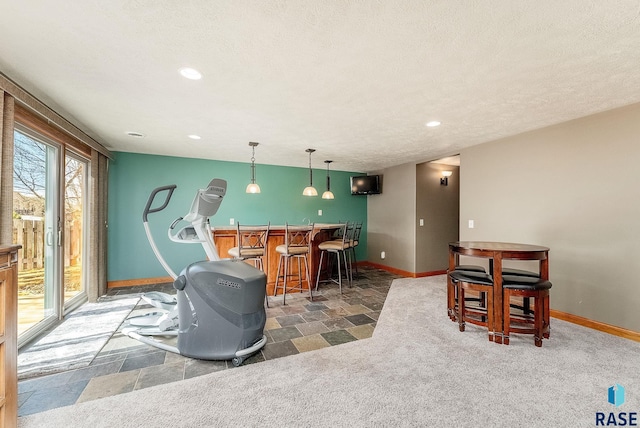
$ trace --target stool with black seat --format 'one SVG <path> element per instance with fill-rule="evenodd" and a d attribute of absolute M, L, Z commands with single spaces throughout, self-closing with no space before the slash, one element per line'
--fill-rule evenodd
<path fill-rule="evenodd" d="M 471 272 L 486 274 L 486 271 L 484 267 L 477 265 L 457 265 L 454 270 L 456 271 Z M 452 321 L 457 321 L 456 314 L 455 305 L 457 305 L 457 301 L 458 297 L 455 285 L 452 283 L 452 288 L 447 290 L 447 292 L 453 294 L 453 298 L 454 306 L 448 309 L 449 315 Z M 466 302 L 478 302 L 479 305 L 486 307 L 486 299 L 483 293 L 479 293 L 477 297 L 466 297 Z"/>
<path fill-rule="evenodd" d="M 310 300 L 313 301 L 312 288 L 309 267 L 309 257 L 311 250 L 311 242 L 314 225 L 291 226 L 287 222 L 285 225 L 285 244 L 276 246 L 276 252 L 279 253 L 279 259 L 274 290 L 274 297 L 279 289 L 278 281 L 282 277 L 283 304 L 286 304 L 286 294 L 290 291 L 304 291 L 302 275 L 302 260 L 304 265 Z M 298 263 L 297 269 L 298 283 L 296 286 L 287 286 L 287 278 L 295 275 L 291 271 L 291 258 L 297 259 Z"/>
<path fill-rule="evenodd" d="M 340 293 L 342 294 L 342 266 L 344 266 L 345 275 L 349 285 L 351 287 L 351 256 L 347 262 L 347 256 L 349 248 L 349 222 L 342 225 L 337 235 L 342 238 L 323 242 L 318 245 L 318 249 L 321 250 L 315 287 L 316 292 L 317 292 L 325 254 L 327 255 L 327 281 L 332 281 L 338 284 Z M 335 259 L 337 266 L 338 279 L 334 280 L 331 273 L 332 271 L 329 258 L 331 254 L 335 254 Z"/>
<path fill-rule="evenodd" d="M 457 265 L 454 269 L 458 271 L 462 271 L 477 272 L 486 273 L 486 269 L 482 266 L 476 265 Z"/>
<path fill-rule="evenodd" d="M 502 275 L 522 277 L 540 278 L 539 273 L 515 268 L 503 267 L 502 271 Z M 524 297 L 521 305 L 511 303 L 512 308 L 516 308 L 522 310 L 526 314 L 533 314 L 532 310 L 530 308 L 530 298 Z"/>
<path fill-rule="evenodd" d="M 494 297 L 492 277 L 482 272 L 454 270 L 449 275 L 456 288 L 457 300 L 457 304 L 455 310 L 455 316 L 458 322 L 460 332 L 465 331 L 466 322 L 481 326 L 487 327 L 489 334 L 489 340 L 493 341 L 494 327 L 493 299 Z M 486 296 L 486 301 L 483 305 L 472 307 L 467 307 L 465 300 L 465 293 L 467 290 L 482 293 Z"/>
<path fill-rule="evenodd" d="M 539 273 L 534 272 L 530 271 L 512 268 L 503 267 L 502 272 L 503 275 L 524 276 L 531 277 L 535 277 L 539 278 Z M 486 273 L 486 269 L 482 266 L 478 265 L 459 265 L 455 267 L 455 270 L 468 271 L 477 272 L 481 272 Z"/>
<path fill-rule="evenodd" d="M 509 336 L 511 332 L 527 334 L 533 334 L 534 338 L 535 346 L 542 347 L 542 338 L 549 338 L 550 332 L 549 297 L 549 291 L 552 286 L 550 281 L 541 279 L 536 277 L 526 276 L 504 275 L 502 278 L 503 300 L 503 318 L 504 322 L 503 331 L 503 343 L 509 345 Z M 515 314 L 512 310 L 513 305 L 511 301 L 511 297 L 521 297 L 525 299 L 534 298 L 533 318 L 529 308 L 521 314 Z"/>
<path fill-rule="evenodd" d="M 233 247 L 228 250 L 228 254 L 235 259 L 246 261 L 253 261 L 254 266 L 266 273 L 264 266 L 265 264 L 263 259 L 267 256 L 266 248 L 270 227 L 270 223 L 263 225 L 241 226 L 239 221 L 237 224 L 237 246 Z M 265 294 L 265 302 L 269 308 L 268 299 Z"/>

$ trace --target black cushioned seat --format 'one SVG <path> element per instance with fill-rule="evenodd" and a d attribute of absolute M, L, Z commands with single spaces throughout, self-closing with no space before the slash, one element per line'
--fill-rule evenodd
<path fill-rule="evenodd" d="M 530 277 L 539 278 L 539 274 L 538 273 L 525 270 L 510 268 L 502 268 L 502 275 L 519 276 Z"/>
<path fill-rule="evenodd" d="M 551 282 L 547 280 L 543 280 L 537 277 L 507 275 L 502 276 L 503 302 L 503 318 L 504 322 L 503 331 L 503 343 L 508 345 L 510 332 L 530 334 L 534 334 L 534 341 L 536 346 L 542 346 L 542 338 L 549 338 L 550 331 L 549 296 L 549 291 L 552 286 Z M 511 297 L 520 297 L 526 300 L 530 298 L 534 298 L 533 320 L 527 303 L 527 309 L 523 315 L 518 315 L 512 314 L 511 310 L 512 306 L 511 301 Z"/>
<path fill-rule="evenodd" d="M 502 268 L 502 275 L 522 276 L 540 278 L 538 273 L 520 269 L 510 268 Z M 459 265 L 455 267 L 456 272 L 457 271 L 482 272 L 486 273 L 486 269 L 482 266 L 476 265 Z"/>
<path fill-rule="evenodd" d="M 459 326 L 461 332 L 465 331 L 465 326 L 466 322 L 487 327 L 489 334 L 489 340 L 493 341 L 494 337 L 493 285 L 494 283 L 492 277 L 483 272 L 461 271 L 455 270 L 449 273 L 452 283 L 454 284 L 457 298 L 457 304 L 454 310 Z M 466 298 L 465 293 L 466 289 L 480 293 L 481 298 L 475 300 L 480 302 L 479 306 L 473 307 L 466 307 Z"/>
<path fill-rule="evenodd" d="M 464 271 L 479 272 L 486 273 L 486 271 L 484 267 L 476 265 L 457 265 L 454 270 L 459 271 Z"/>
<path fill-rule="evenodd" d="M 470 282 L 485 285 L 493 285 L 493 281 L 492 277 L 487 274 L 483 272 L 465 271 L 459 270 L 455 270 L 449 273 L 450 277 L 455 281 Z"/>
<path fill-rule="evenodd" d="M 549 290 L 552 286 L 551 282 L 543 280 L 537 277 L 522 276 L 510 275 L 503 275 L 502 280 L 503 288 L 515 289 L 538 290 Z"/>

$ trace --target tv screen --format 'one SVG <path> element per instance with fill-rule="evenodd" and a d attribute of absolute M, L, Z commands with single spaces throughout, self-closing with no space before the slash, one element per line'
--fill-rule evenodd
<path fill-rule="evenodd" d="M 362 195 L 381 194 L 380 175 L 368 175 L 366 176 L 351 176 L 351 195 Z"/>

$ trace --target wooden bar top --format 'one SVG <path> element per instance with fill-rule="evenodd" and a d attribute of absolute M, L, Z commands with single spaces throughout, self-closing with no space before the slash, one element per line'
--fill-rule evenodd
<path fill-rule="evenodd" d="M 314 230 L 320 230 L 337 229 L 343 226 L 345 224 L 335 223 L 313 223 Z M 237 228 L 236 226 L 225 225 L 223 226 L 211 226 L 213 231 L 229 231 L 236 232 Z M 276 225 L 270 224 L 270 231 L 285 231 L 285 225 Z M 290 226 L 295 226 L 306 225 L 303 223 L 298 224 L 290 224 Z M 253 226 L 258 224 L 246 224 L 246 226 Z M 261 225 L 267 225 L 265 223 Z"/>

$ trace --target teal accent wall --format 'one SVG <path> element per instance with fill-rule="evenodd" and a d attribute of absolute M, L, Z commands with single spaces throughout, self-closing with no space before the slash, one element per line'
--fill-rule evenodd
<path fill-rule="evenodd" d="M 142 214 L 151 191 L 160 186 L 176 184 L 177 188 L 168 206 L 164 211 L 149 215 L 149 225 L 157 245 L 169 264 L 177 273 L 188 264 L 205 258 L 202 246 L 195 244 L 180 244 L 170 241 L 167 236 L 168 227 L 177 218 L 187 214 L 197 190 L 206 186 L 212 178 L 222 178 L 228 181 L 227 193 L 217 214 L 211 218 L 211 225 L 229 227 L 231 217 L 243 224 L 266 224 L 269 220 L 273 225 L 300 224 L 308 222 L 331 223 L 348 220 L 364 222 L 357 254 L 358 261 L 366 260 L 366 239 L 367 197 L 350 195 L 350 176 L 362 174 L 358 172 L 331 171 L 331 189 L 335 196 L 335 200 L 324 200 L 320 197 L 326 186 L 326 169 L 313 169 L 314 185 L 319 192 L 317 197 L 302 196 L 302 191 L 309 181 L 309 169 L 256 164 L 256 181 L 261 187 L 261 194 L 246 194 L 245 189 L 250 180 L 250 164 L 244 163 L 116 152 L 109 166 L 108 225 L 108 261 L 107 280 L 112 281 L 159 277 L 167 275 L 155 257 L 144 232 Z M 322 210 L 324 215 L 318 216 L 318 210 Z"/>

